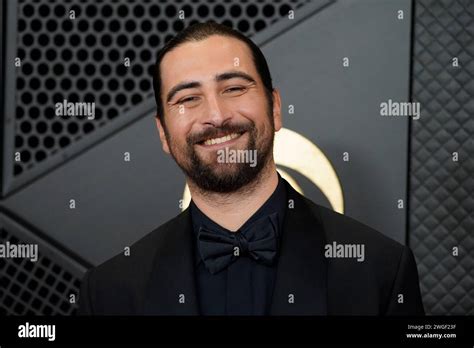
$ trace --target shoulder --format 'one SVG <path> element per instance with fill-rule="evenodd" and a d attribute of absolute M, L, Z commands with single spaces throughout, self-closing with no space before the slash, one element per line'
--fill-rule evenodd
<path fill-rule="evenodd" d="M 123 273 L 125 271 L 129 270 L 136 273 L 140 266 L 144 266 L 148 265 L 152 262 L 154 257 L 159 250 L 165 248 L 168 239 L 172 238 L 173 232 L 177 229 L 179 224 L 187 215 L 187 210 L 162 225 L 159 226 L 143 237 L 129 246 L 129 253 L 125 253 L 125 249 L 118 254 L 102 263 L 94 268 L 95 273 L 102 273 L 113 274 L 117 272 Z"/>
<path fill-rule="evenodd" d="M 95 267 L 89 270 L 84 278 L 90 282 L 92 286 L 102 288 L 129 288 L 131 283 L 135 287 L 145 286 L 145 282 L 149 277 L 156 256 L 161 253 L 166 252 L 167 246 L 176 233 L 180 226 L 187 217 L 187 210 L 157 228 L 129 246 L 129 249 L 123 251 Z"/>
<path fill-rule="evenodd" d="M 130 246 L 129 254 L 125 250 L 97 266 L 89 269 L 83 278 L 79 303 L 79 314 L 111 314 L 132 313 L 139 308 L 144 293 L 153 270 L 155 258 L 161 253 L 165 253 L 170 240 L 173 240 L 176 231 L 186 218 L 187 213 L 183 212 L 175 218 L 160 226 Z"/>
<path fill-rule="evenodd" d="M 376 314 L 386 313 L 389 306 L 393 301 L 393 293 L 397 291 L 402 292 L 401 288 L 407 286 L 411 289 L 417 288 L 416 271 L 416 263 L 410 248 L 388 237 L 375 229 L 347 216 L 341 214 L 305 199 L 307 206 L 320 223 L 325 236 L 325 255 L 328 261 L 328 276 L 330 292 L 335 300 L 332 304 L 333 312 L 341 314 L 361 313 Z M 407 293 L 413 294 L 407 290 Z"/>
<path fill-rule="evenodd" d="M 375 229 L 355 219 L 313 202 L 308 199 L 304 198 L 305 203 L 309 208 L 314 216 L 319 220 L 323 228 L 327 242 L 352 243 L 362 244 L 374 250 L 371 251 L 379 250 L 385 253 L 388 251 L 391 254 L 401 256 L 405 246 Z"/>

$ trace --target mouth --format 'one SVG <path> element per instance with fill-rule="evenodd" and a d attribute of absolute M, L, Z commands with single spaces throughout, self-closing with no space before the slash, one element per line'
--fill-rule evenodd
<path fill-rule="evenodd" d="M 229 145 L 235 141 L 242 136 L 245 132 L 246 131 L 242 132 L 235 132 L 223 135 L 219 137 L 215 137 L 206 139 L 197 143 L 198 144 L 205 147 L 215 147 L 223 145 Z"/>

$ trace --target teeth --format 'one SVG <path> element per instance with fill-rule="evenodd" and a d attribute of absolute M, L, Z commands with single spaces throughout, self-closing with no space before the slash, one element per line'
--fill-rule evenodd
<path fill-rule="evenodd" d="M 232 140 L 239 136 L 239 134 L 237 133 L 233 133 L 219 138 L 214 138 L 206 140 L 204 143 L 206 145 L 211 145 L 218 144 Z"/>

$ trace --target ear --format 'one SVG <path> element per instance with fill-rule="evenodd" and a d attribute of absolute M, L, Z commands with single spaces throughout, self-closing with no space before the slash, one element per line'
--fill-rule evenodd
<path fill-rule="evenodd" d="M 274 88 L 272 92 L 273 98 L 273 115 L 275 130 L 276 132 L 280 130 L 282 126 L 281 109 L 281 102 L 280 93 L 278 89 Z"/>
<path fill-rule="evenodd" d="M 169 146 L 168 143 L 163 125 L 162 124 L 158 115 L 158 113 L 155 117 L 156 124 L 159 134 L 160 139 L 162 144 L 163 151 L 169 154 L 170 154 Z"/>

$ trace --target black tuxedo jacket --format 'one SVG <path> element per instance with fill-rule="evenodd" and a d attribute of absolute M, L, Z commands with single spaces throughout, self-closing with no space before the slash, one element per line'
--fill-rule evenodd
<path fill-rule="evenodd" d="M 275 315 L 424 315 L 415 260 L 410 249 L 357 221 L 316 204 L 303 197 L 286 182 L 290 205 L 286 213 L 278 261 L 276 278 L 270 314 Z M 190 213 L 188 209 L 158 228 L 131 246 L 129 256 L 118 255 L 86 273 L 81 288 L 78 313 L 89 315 L 200 315 L 196 291 L 194 268 L 192 223 Z M 338 258 L 326 258 L 324 245 L 334 243 L 364 244 L 365 250 L 365 260 L 359 263 L 356 259 Z"/>

